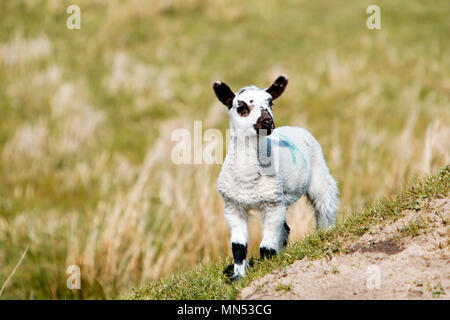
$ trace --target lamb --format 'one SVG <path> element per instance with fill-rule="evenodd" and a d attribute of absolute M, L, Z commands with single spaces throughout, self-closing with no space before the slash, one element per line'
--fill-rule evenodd
<path fill-rule="evenodd" d="M 286 210 L 305 194 L 315 209 L 316 228 L 330 228 L 334 226 L 338 200 L 338 190 L 336 182 L 329 172 L 320 144 L 307 130 L 297 127 L 285 127 L 275 128 L 273 112 L 273 101 L 283 93 L 288 83 L 287 76 L 281 75 L 266 90 L 253 86 L 244 87 L 235 94 L 224 82 L 214 81 L 213 88 L 218 99 L 228 108 L 230 120 L 230 138 L 229 147 L 217 183 L 218 190 L 224 201 L 224 215 L 230 231 L 232 252 L 234 260 L 234 280 L 244 277 L 247 266 L 248 214 L 249 209 L 259 211 L 263 222 L 263 235 L 260 247 L 260 258 L 269 258 L 281 251 L 288 244 L 289 227 L 286 222 Z"/>

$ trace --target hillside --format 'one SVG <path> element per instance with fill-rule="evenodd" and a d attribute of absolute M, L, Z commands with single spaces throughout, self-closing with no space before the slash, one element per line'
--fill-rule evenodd
<path fill-rule="evenodd" d="M 239 295 L 240 299 L 437 299 L 450 299 L 449 240 L 450 198 L 448 194 L 444 199 L 426 199 L 419 209 L 409 209 L 396 221 L 383 222 L 373 226 L 363 235 L 341 239 L 346 249 L 344 253 L 333 257 L 325 257 L 317 260 L 307 259 L 300 260 L 284 268 L 279 269 L 255 281 L 249 286 L 243 289 Z"/>
<path fill-rule="evenodd" d="M 272 299 L 276 298 L 293 299 L 323 298 L 327 299 L 354 298 L 361 299 L 448 298 L 450 281 L 448 266 L 449 257 L 450 173 L 449 165 L 434 175 L 424 179 L 407 189 L 387 199 L 378 201 L 356 212 L 343 221 L 340 221 L 335 229 L 325 232 L 313 232 L 304 239 L 290 244 L 285 251 L 274 259 L 262 261 L 253 257 L 247 277 L 235 284 L 230 283 L 227 272 L 230 257 L 217 263 L 202 265 L 188 272 L 177 273 L 163 280 L 154 282 L 133 291 L 123 298 L 132 299 L 232 299 L 239 298 Z M 371 272 L 366 269 L 374 264 L 380 269 L 380 289 L 373 290 L 367 289 L 367 279 Z"/>

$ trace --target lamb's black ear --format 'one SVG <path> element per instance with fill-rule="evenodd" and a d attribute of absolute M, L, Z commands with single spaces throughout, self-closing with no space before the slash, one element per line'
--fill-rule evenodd
<path fill-rule="evenodd" d="M 280 96 L 284 91 L 288 83 L 288 80 L 287 76 L 283 75 L 281 75 L 275 80 L 271 86 L 266 89 L 266 92 L 270 94 L 274 100 Z"/>
<path fill-rule="evenodd" d="M 228 86 L 224 83 L 219 81 L 215 81 L 213 84 L 213 87 L 216 95 L 219 100 L 230 109 L 231 109 L 233 101 L 235 95 Z"/>

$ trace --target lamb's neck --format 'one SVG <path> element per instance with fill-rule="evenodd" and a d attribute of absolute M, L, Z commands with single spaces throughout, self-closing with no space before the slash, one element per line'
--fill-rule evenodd
<path fill-rule="evenodd" d="M 230 169 L 234 179 L 238 180 L 241 183 L 249 183 L 251 184 L 261 176 L 261 169 L 258 156 L 258 136 L 250 136 L 240 135 L 232 131 L 230 137 L 230 142 L 227 157 L 230 157 Z"/>

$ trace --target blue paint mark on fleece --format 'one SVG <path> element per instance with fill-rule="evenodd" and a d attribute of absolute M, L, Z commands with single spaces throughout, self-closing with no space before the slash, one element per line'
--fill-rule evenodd
<path fill-rule="evenodd" d="M 278 137 L 280 142 L 280 146 L 285 147 L 287 147 L 290 153 L 293 160 L 294 164 L 297 164 L 297 156 L 298 154 L 301 158 L 303 162 L 303 166 L 305 167 L 307 166 L 306 161 L 302 153 L 290 138 L 282 134 L 276 133 L 277 137 Z"/>

